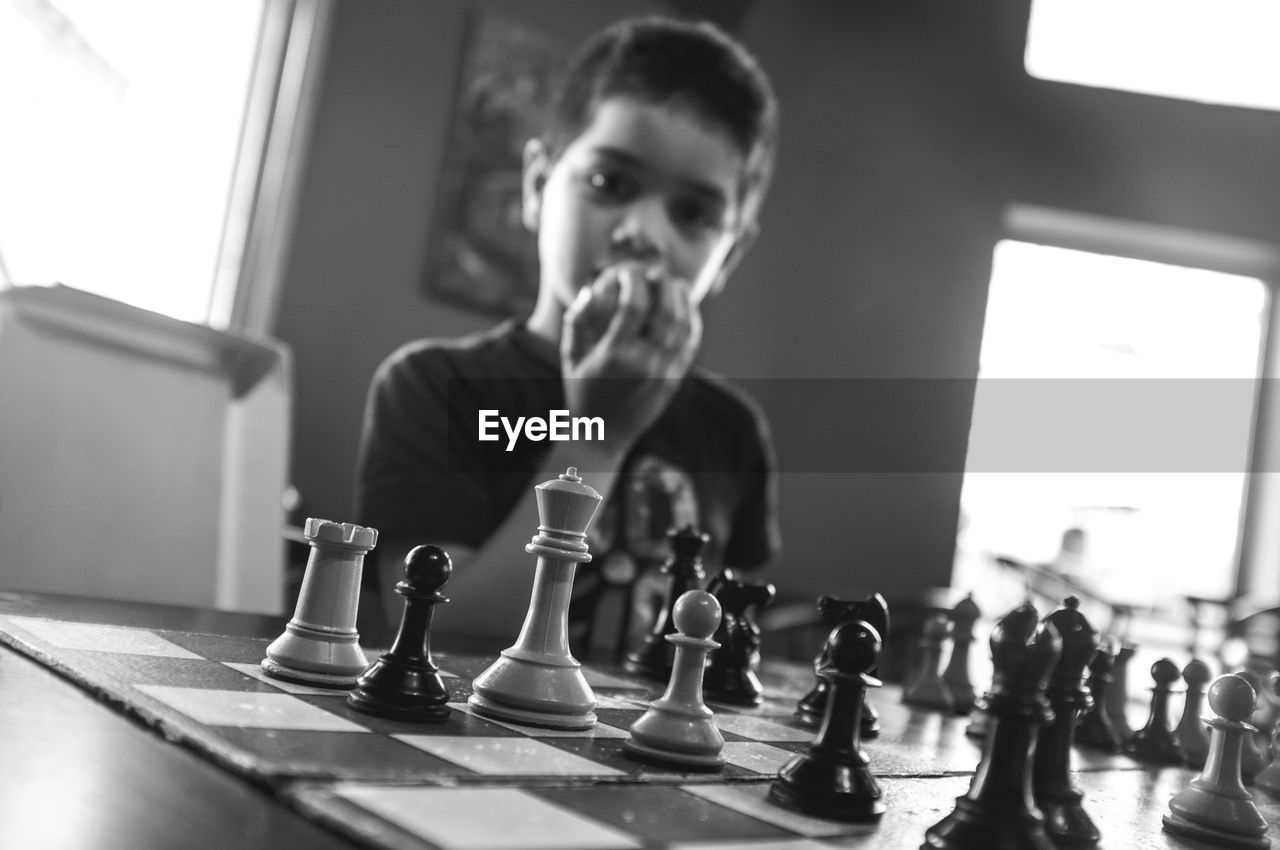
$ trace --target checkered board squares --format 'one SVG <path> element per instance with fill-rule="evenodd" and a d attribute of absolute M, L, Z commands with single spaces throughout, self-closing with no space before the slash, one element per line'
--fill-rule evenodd
<path fill-rule="evenodd" d="M 424 789 L 408 787 L 344 786 L 338 793 L 340 801 L 356 806 L 393 826 L 442 849 L 455 850 L 623 850 L 643 847 L 634 837 L 599 822 L 587 819 L 519 789 L 433 789 L 434 793 L 424 794 Z"/>
<path fill-rule="evenodd" d="M 972 777 L 957 775 L 921 778 L 899 777 L 880 778 L 887 812 L 876 822 L 850 823 L 820 818 L 776 806 L 767 800 L 770 782 L 720 782 L 676 785 L 634 784 L 435 788 L 338 783 L 327 785 L 297 784 L 288 797 L 305 813 L 362 842 L 397 850 L 500 850 L 515 847 L 543 850 L 550 847 L 642 847 L 657 850 L 915 850 L 921 846 L 926 829 L 953 811 L 956 799 L 967 792 Z M 1161 832 L 1160 818 L 1167 808 L 1134 801 L 1170 798 L 1196 774 L 1180 769 L 1153 774 L 1140 770 L 1080 773 L 1076 775 L 1088 812 L 1103 833 L 1105 847 L 1169 850 L 1189 846 Z M 1255 798 L 1270 827 L 1268 838 L 1280 842 L 1280 803 L 1258 794 Z"/>
<path fill-rule="evenodd" d="M 431 850 L 549 850 L 561 848 L 668 848 L 672 850 L 706 850 L 710 848 L 813 850 L 834 846 L 813 840 L 812 835 L 836 836 L 848 831 L 847 825 L 800 817 L 800 821 L 814 821 L 809 834 L 799 833 L 737 807 L 722 805 L 713 795 L 691 793 L 696 786 L 629 785 L 519 788 L 422 788 L 341 783 L 330 786 L 299 786 L 292 795 L 302 810 L 361 840 L 389 847 Z"/>
<path fill-rule="evenodd" d="M 595 685 L 598 722 L 587 730 L 558 730 L 533 727 L 474 715 L 467 704 L 472 674 L 485 670 L 490 660 L 437 654 L 441 669 L 458 674 L 444 676 L 452 711 L 443 723 L 417 724 L 366 715 L 346 705 L 346 692 L 291 683 L 265 676 L 259 665 L 269 641 L 216 635 L 111 627 L 0 615 L 0 639 L 31 655 L 178 740 L 251 777 L 273 783 L 292 779 L 419 783 L 441 785 L 550 781 L 678 783 L 768 778 L 813 737 L 788 718 L 722 709 L 726 765 L 720 773 L 707 774 L 638 762 L 622 748 L 629 729 L 666 685 L 584 668 Z"/>
<path fill-rule="evenodd" d="M 760 742 L 742 741 L 726 741 L 720 754 L 725 758 L 727 764 L 763 775 L 773 775 L 796 756 L 796 752 Z"/>
<path fill-rule="evenodd" d="M 770 782 L 722 782 L 674 785 L 638 784 L 527 786 L 520 788 L 417 788 L 339 783 L 330 786 L 298 785 L 291 791 L 291 797 L 304 812 L 359 840 L 398 850 L 487 850 L 491 848 L 640 847 L 656 850 L 828 850 L 835 848 L 873 848 L 877 850 L 914 850 L 920 846 L 924 829 L 947 814 L 968 785 L 969 777 L 957 776 L 922 780 L 890 779 L 881 782 L 889 809 L 879 822 L 851 823 L 819 818 L 779 807 L 767 801 Z"/>
<path fill-rule="evenodd" d="M 36 636 L 54 648 L 66 650 L 81 650 L 156 657 L 199 659 L 198 655 L 168 641 L 153 632 L 145 630 L 84 623 L 74 623 L 22 617 L 4 618 L 14 625 Z"/>
<path fill-rule="evenodd" d="M 698 841 L 690 843 L 678 843 L 670 845 L 668 850 L 831 850 L 832 844 L 822 843 L 809 839 L 791 839 L 752 841 L 748 843 L 740 842 Z"/>
<path fill-rule="evenodd" d="M 286 729 L 307 731 L 368 732 L 366 728 L 285 693 L 267 693 L 174 687 L 154 685 L 138 685 L 136 689 L 171 707 L 176 711 L 205 725 L 263 729 Z"/>
<path fill-rule="evenodd" d="M 755 716 L 722 713 L 716 716 L 716 724 L 722 733 L 729 733 L 753 740 L 803 742 L 807 744 L 814 739 L 814 730 L 785 725 L 774 720 Z"/>
<path fill-rule="evenodd" d="M 472 736 L 448 737 L 425 735 L 397 735 L 397 739 L 424 750 L 440 758 L 486 776 L 522 775 L 527 776 L 580 776 L 625 775 L 623 770 L 606 766 L 534 739 Z"/>

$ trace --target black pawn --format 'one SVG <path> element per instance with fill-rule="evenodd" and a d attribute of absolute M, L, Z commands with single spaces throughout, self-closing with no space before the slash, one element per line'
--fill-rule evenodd
<path fill-rule="evenodd" d="M 846 821 L 874 820 L 884 814 L 883 792 L 869 768 L 869 758 L 861 747 L 859 729 L 866 688 L 881 686 L 881 682 L 866 673 L 876 665 L 882 645 L 879 635 L 873 627 L 861 620 L 837 626 L 828 637 L 827 663 L 818 672 L 829 684 L 827 704 L 822 723 L 813 742 L 805 753 L 795 757 L 780 770 L 768 793 L 768 799 L 778 805 L 820 817 Z"/>
<path fill-rule="evenodd" d="M 1098 635 L 1078 609 L 1079 599 L 1070 595 L 1063 606 L 1045 618 L 1058 632 L 1062 642 L 1061 655 L 1049 679 L 1045 694 L 1053 713 L 1053 720 L 1041 731 L 1034 763 L 1033 782 L 1035 800 L 1045 818 L 1045 829 L 1056 846 L 1093 846 L 1102 836 L 1082 806 L 1083 794 L 1071 781 L 1071 752 L 1077 719 L 1092 703 L 1090 693 L 1083 685 L 1084 669 L 1097 650 Z"/>
<path fill-rule="evenodd" d="M 872 626 L 881 637 L 882 643 L 889 640 L 889 612 L 888 603 L 881 594 L 877 593 L 863 600 L 846 600 L 826 595 L 821 596 L 816 603 L 820 617 L 832 628 L 847 622 L 860 620 Z M 826 680 L 816 675 L 817 671 L 828 662 L 826 655 L 827 646 L 824 642 L 813 662 L 816 682 L 812 690 L 797 703 L 795 717 L 806 726 L 816 727 L 821 723 L 825 710 L 829 686 Z M 879 716 L 871 702 L 865 701 L 861 717 L 860 732 L 862 741 L 877 738 L 880 730 Z M 868 675 L 878 677 L 878 667 L 868 671 Z"/>
<path fill-rule="evenodd" d="M 439 592 L 449 580 L 452 570 L 451 559 L 445 551 L 433 545 L 416 546 L 405 558 L 404 580 L 396 583 L 395 591 L 405 599 L 404 615 L 390 650 L 378 658 L 359 678 L 347 701 L 351 707 L 366 713 L 413 722 L 442 722 L 449 717 L 448 692 L 430 655 L 430 625 L 435 605 L 449 601 Z"/>
<path fill-rule="evenodd" d="M 1186 762 L 1186 755 L 1173 733 L 1168 716 L 1168 705 L 1172 683 L 1180 678 L 1180 671 L 1169 658 L 1161 658 L 1151 666 L 1151 675 L 1155 683 L 1153 688 L 1150 712 L 1146 725 L 1135 733 L 1125 744 L 1125 751 L 1136 759 L 1157 764 L 1179 765 Z"/>
<path fill-rule="evenodd" d="M 1026 602 L 999 620 L 991 635 L 993 682 L 981 703 L 987 719 L 981 759 L 967 794 L 958 798 L 954 811 L 925 832 L 925 850 L 1053 850 L 1054 846 L 1046 832 L 1043 815 L 1034 802 L 1032 775 L 1038 731 L 1054 717 L 1044 694 L 1048 678 L 1061 653 L 1061 641 L 1051 621 L 1041 626 L 1036 608 Z"/>
<path fill-rule="evenodd" d="M 1115 661 L 1115 646 L 1111 638 L 1105 638 L 1089 663 L 1087 685 L 1093 703 L 1081 717 L 1076 730 L 1075 741 L 1079 746 L 1115 753 L 1121 752 L 1124 742 L 1122 736 L 1114 726 L 1106 709 L 1109 690 L 1113 682 L 1112 673 Z"/>
<path fill-rule="evenodd" d="M 1203 768 L 1208 753 L 1209 737 L 1205 723 L 1201 715 L 1207 686 L 1214 679 L 1206 662 L 1194 658 L 1183 668 L 1182 677 L 1187 686 L 1185 696 L 1183 712 L 1174 733 L 1186 756 L 1190 766 L 1197 769 Z"/>
<path fill-rule="evenodd" d="M 705 672 L 704 695 L 711 700 L 735 705 L 756 706 L 763 702 L 763 688 L 757 673 L 760 663 L 761 632 L 754 620 L 754 612 L 767 606 L 777 593 L 773 584 L 752 584 L 740 581 L 727 568 L 707 587 L 722 606 L 723 617 L 721 624 L 712 638 L 719 646 L 711 652 Z"/>
<path fill-rule="evenodd" d="M 1105 708 L 1112 725 L 1121 737 L 1122 741 L 1128 741 L 1134 734 L 1127 717 L 1128 694 L 1128 665 L 1136 653 L 1136 645 L 1122 639 L 1119 648 L 1116 652 L 1112 669 L 1112 681 L 1108 691 Z"/>
<path fill-rule="evenodd" d="M 671 676 L 675 647 L 665 638 L 676 632 L 673 613 L 676 602 L 686 591 L 698 588 L 704 576 L 701 552 L 711 537 L 689 525 L 668 533 L 672 554 L 659 570 L 669 578 L 662 609 L 640 647 L 627 656 L 623 665 L 629 672 L 666 681 Z"/>

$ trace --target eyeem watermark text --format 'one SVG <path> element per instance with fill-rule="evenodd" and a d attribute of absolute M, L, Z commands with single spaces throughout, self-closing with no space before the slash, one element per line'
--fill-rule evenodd
<path fill-rule="evenodd" d="M 495 409 L 480 409 L 478 413 L 478 440 L 483 441 L 498 441 L 502 438 L 498 431 L 499 425 L 507 438 L 506 452 L 512 451 L 520 437 L 536 442 L 544 440 L 559 441 L 599 441 L 604 439 L 604 420 L 600 417 L 571 417 L 568 410 L 559 409 L 549 411 L 547 419 L 536 416 L 515 418 L 514 422 Z"/>

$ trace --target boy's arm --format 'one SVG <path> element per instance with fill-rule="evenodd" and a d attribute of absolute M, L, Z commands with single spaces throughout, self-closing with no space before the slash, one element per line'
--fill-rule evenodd
<path fill-rule="evenodd" d="M 534 486 L 561 473 L 569 466 L 577 466 L 584 481 L 608 499 L 625 452 L 597 448 L 591 443 L 554 443 L 544 462 L 546 474 L 536 477 L 504 520 L 478 548 L 440 542 L 453 561 L 453 573 L 443 592 L 450 602 L 435 608 L 432 631 L 439 634 L 501 639 L 511 644 L 519 633 L 529 602 L 536 559 L 523 549 L 537 532 L 538 518 Z M 417 540 L 404 536 L 391 536 L 379 542 L 379 578 L 387 620 L 394 628 L 403 615 L 403 600 L 391 590 L 402 577 L 404 558 L 414 546 L 433 541 Z"/>
<path fill-rule="evenodd" d="M 442 634 L 515 637 L 527 611 L 534 561 L 523 549 L 537 531 L 538 519 L 534 486 L 572 467 L 607 500 L 610 496 L 618 473 L 631 447 L 665 409 L 692 362 L 701 337 L 700 318 L 685 280 L 661 279 L 634 264 L 606 269 L 592 285 L 584 288 L 562 318 L 561 360 L 567 405 L 574 416 L 599 416 L 605 423 L 604 441 L 555 442 L 543 462 L 544 476 L 536 477 L 500 525 L 477 548 L 391 536 L 380 541 L 379 576 L 388 623 L 398 624 L 404 606 L 392 589 L 402 575 L 404 558 L 410 549 L 423 542 L 439 543 L 450 553 L 455 571 L 443 592 L 452 602 L 438 607 L 432 628 Z"/>

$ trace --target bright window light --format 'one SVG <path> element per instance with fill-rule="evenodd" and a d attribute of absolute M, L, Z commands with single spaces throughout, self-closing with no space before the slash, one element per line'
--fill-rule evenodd
<path fill-rule="evenodd" d="M 967 551 L 1010 556 L 1025 562 L 1050 566 L 1086 584 L 1111 601 L 1140 605 L 1187 595 L 1225 599 L 1234 591 L 1235 563 L 1254 407 L 1251 381 L 1257 378 L 1268 303 L 1265 284 L 1254 278 L 1016 241 L 1001 241 L 995 250 L 962 501 L 965 518 L 963 546 Z M 1052 379 L 1075 379 L 1107 396 L 1101 381 L 1138 395 L 1167 380 L 1192 379 L 1226 402 L 1211 410 L 1192 411 L 1214 426 L 1215 442 L 1226 461 L 1214 471 L 993 470 L 980 459 L 980 449 L 1015 436 L 1029 440 L 1072 440 L 1047 410 L 1030 411 L 1029 420 L 1043 423 L 1031 435 L 1009 432 L 1009 381 L 1043 388 Z M 1084 557 L 1063 558 L 1063 534 L 1070 528 L 1084 529 L 1087 542 Z M 1106 421 L 1114 410 L 1080 410 L 1085 421 Z"/>
<path fill-rule="evenodd" d="M 0 227 L 0 284 L 65 284 L 191 321 L 206 322 L 222 230 L 265 0 L 32 0 L 0 0 Z"/>
<path fill-rule="evenodd" d="M 1026 71 L 1037 78 L 1218 104 L 1266 109 L 1280 109 L 1280 52 L 1275 47 L 1280 28 L 1280 3 L 1275 0 L 1033 0 L 1025 58 Z"/>

